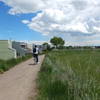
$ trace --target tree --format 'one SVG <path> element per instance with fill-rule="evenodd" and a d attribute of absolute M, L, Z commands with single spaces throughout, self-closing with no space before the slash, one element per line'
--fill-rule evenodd
<path fill-rule="evenodd" d="M 64 46 L 65 42 L 61 37 L 53 37 L 50 41 L 52 45 L 53 45 L 57 48 Z"/>
<path fill-rule="evenodd" d="M 45 50 L 50 50 L 50 45 L 46 42 L 42 44 L 44 45 L 43 46 Z"/>

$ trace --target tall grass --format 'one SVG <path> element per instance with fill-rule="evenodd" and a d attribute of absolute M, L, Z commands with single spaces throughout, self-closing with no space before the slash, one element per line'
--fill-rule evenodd
<path fill-rule="evenodd" d="M 20 57 L 16 59 L 11 59 L 6 61 L 2 60 L 0 60 L 0 73 L 4 73 L 3 72 L 8 70 L 13 67 L 17 64 L 19 64 L 19 63 L 28 59 L 32 57 L 31 55 L 27 55 L 27 56 Z"/>
<path fill-rule="evenodd" d="M 67 50 L 65 51 L 61 51 L 51 52 L 47 54 L 45 59 L 42 65 L 41 69 L 39 73 L 38 82 L 37 80 L 39 91 L 38 100 L 100 100 L 100 62 L 100 51 L 90 50 L 82 50 L 84 51 L 78 50 Z"/>

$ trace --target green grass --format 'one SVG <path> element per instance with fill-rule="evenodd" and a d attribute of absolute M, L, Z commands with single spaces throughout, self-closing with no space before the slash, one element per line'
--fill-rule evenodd
<path fill-rule="evenodd" d="M 26 55 L 28 56 L 24 56 L 16 59 L 5 60 L 7 61 L 3 60 L 0 60 L 0 73 L 4 73 L 3 72 L 8 70 L 18 64 L 32 57 L 31 55 Z"/>
<path fill-rule="evenodd" d="M 64 51 L 54 51 L 47 54 L 43 63 L 41 69 L 39 73 L 38 80 L 37 79 L 38 87 L 39 91 L 37 100 L 100 100 L 100 51 L 98 50 L 68 50 Z"/>

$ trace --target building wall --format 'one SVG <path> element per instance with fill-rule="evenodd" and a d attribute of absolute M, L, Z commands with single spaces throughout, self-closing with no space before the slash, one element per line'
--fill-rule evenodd
<path fill-rule="evenodd" d="M 27 43 L 27 47 L 31 54 L 33 51 L 33 44 L 31 43 Z"/>
<path fill-rule="evenodd" d="M 13 59 L 11 58 L 16 58 L 16 49 L 15 51 L 12 47 L 11 49 L 11 41 L 5 40 L 0 40 L 0 59 L 4 60 Z"/>
<path fill-rule="evenodd" d="M 14 41 L 12 42 L 12 46 L 15 50 L 16 49 L 17 56 L 25 56 L 26 54 L 26 53 L 25 49 L 21 47 L 20 42 L 16 42 Z"/>

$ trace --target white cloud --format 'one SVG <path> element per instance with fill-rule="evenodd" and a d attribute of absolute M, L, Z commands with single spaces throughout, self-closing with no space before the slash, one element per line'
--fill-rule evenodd
<path fill-rule="evenodd" d="M 74 41 L 75 42 L 69 41 L 71 42 L 66 42 L 66 46 L 100 46 L 100 40 L 96 40 L 92 41 L 91 40 L 87 40 L 87 41 L 78 42 Z"/>
<path fill-rule="evenodd" d="M 96 32 L 100 32 L 100 27 L 94 27 L 94 30 L 96 30 Z"/>
<path fill-rule="evenodd" d="M 30 22 L 27 20 L 22 20 L 22 23 L 27 24 Z"/>
<path fill-rule="evenodd" d="M 0 0 L 6 3 L 7 5 L 11 7 L 11 8 L 9 11 L 10 14 L 14 14 L 33 13 L 39 11 L 41 11 L 34 17 L 33 17 L 31 21 L 25 20 L 21 21 L 25 24 L 31 29 L 34 30 L 41 32 L 43 35 L 47 35 L 51 34 L 53 35 L 59 33 L 59 34 L 61 33 L 66 34 L 66 40 L 68 40 L 67 36 L 68 36 L 69 33 L 71 39 L 81 40 L 80 39 L 80 38 L 84 40 L 89 41 L 87 40 L 91 38 L 89 37 L 95 37 L 95 34 L 100 34 L 100 12 L 99 14 L 100 8 L 100 0 Z M 96 40 L 96 38 L 93 39 Z M 100 38 L 100 35 L 98 35 L 99 36 Z M 72 37 L 74 38 L 71 38 Z"/>
<path fill-rule="evenodd" d="M 11 7 L 11 10 L 10 8 L 9 13 L 15 15 L 13 14 L 27 13 L 32 13 L 41 9 L 44 7 L 44 3 L 40 0 L 0 0 L 6 3 L 7 5 Z"/>

